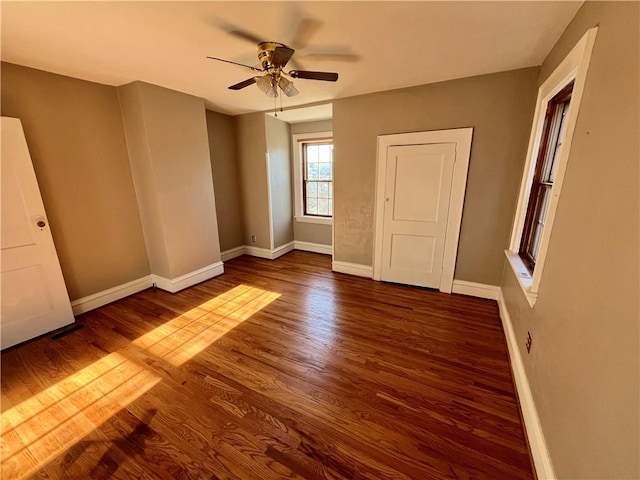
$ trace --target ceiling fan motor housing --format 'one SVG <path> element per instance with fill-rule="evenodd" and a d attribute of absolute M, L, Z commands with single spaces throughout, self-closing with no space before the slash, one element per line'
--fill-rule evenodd
<path fill-rule="evenodd" d="M 274 51 L 277 47 L 287 47 L 281 43 L 275 42 L 263 42 L 258 45 L 258 58 L 260 61 L 264 70 L 269 71 L 280 68 L 275 65 L 272 62 L 273 55 Z"/>

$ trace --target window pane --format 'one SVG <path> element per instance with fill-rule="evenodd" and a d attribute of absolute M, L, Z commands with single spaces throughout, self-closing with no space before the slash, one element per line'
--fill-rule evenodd
<path fill-rule="evenodd" d="M 333 182 L 329 183 L 328 182 L 329 194 L 328 196 L 331 198 L 333 198 L 333 190 L 332 183 Z"/>
<path fill-rule="evenodd" d="M 539 191 L 536 205 L 535 216 L 533 220 L 531 240 L 528 250 L 528 252 L 533 259 L 536 260 L 539 252 L 540 243 L 547 213 L 551 189 L 551 186 L 541 185 Z"/>
<path fill-rule="evenodd" d="M 306 194 L 308 198 L 313 198 L 317 197 L 318 193 L 318 184 L 315 182 L 307 182 L 307 190 Z"/>
<path fill-rule="evenodd" d="M 330 180 L 331 178 L 331 163 L 319 163 L 319 178 L 323 180 Z"/>
<path fill-rule="evenodd" d="M 318 163 L 307 163 L 307 177 L 305 177 L 309 180 L 317 180 L 319 177 L 318 167 Z"/>
<path fill-rule="evenodd" d="M 329 185 L 327 182 L 323 182 L 318 184 L 318 190 L 317 188 L 319 198 L 328 198 L 329 196 Z"/>
<path fill-rule="evenodd" d="M 333 209 L 332 199 L 329 199 L 328 204 L 329 202 L 329 215 L 332 215 Z"/>
<path fill-rule="evenodd" d="M 318 160 L 319 147 L 318 145 L 310 144 L 305 144 L 306 154 L 306 158 L 308 162 L 317 162 Z"/>
<path fill-rule="evenodd" d="M 560 125 L 556 148 L 552 162 L 549 168 L 550 172 L 548 177 L 550 182 L 554 181 L 556 171 L 556 167 L 558 163 L 558 154 L 561 146 L 564 140 L 565 133 L 566 127 L 566 119 L 568 111 L 569 102 L 563 103 L 563 107 L 560 120 Z"/>
<path fill-rule="evenodd" d="M 328 144 L 323 144 L 318 146 L 319 152 L 319 161 L 322 162 L 331 162 L 332 160 L 332 145 Z"/>
<path fill-rule="evenodd" d="M 538 222 L 541 227 L 545 224 L 547 214 L 549 201 L 550 198 L 551 186 L 544 186 L 541 188 L 540 199 L 540 210 L 539 215 Z"/>
<path fill-rule="evenodd" d="M 317 199 L 313 198 L 307 198 L 307 213 L 312 214 L 317 214 L 318 212 L 318 206 Z"/>
<path fill-rule="evenodd" d="M 540 244 L 541 236 L 542 232 L 542 228 L 536 228 L 533 237 L 532 246 L 529 253 L 535 262 L 537 260 L 538 252 Z"/>
<path fill-rule="evenodd" d="M 317 213 L 320 215 L 329 215 L 330 213 L 329 208 L 329 204 L 327 199 L 318 199 L 317 208 Z"/>

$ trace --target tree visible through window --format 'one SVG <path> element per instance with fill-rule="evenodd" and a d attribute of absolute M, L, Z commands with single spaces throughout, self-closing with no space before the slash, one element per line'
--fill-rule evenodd
<path fill-rule="evenodd" d="M 328 217 L 332 217 L 333 201 L 332 173 L 333 151 L 333 144 L 324 140 L 323 142 L 303 143 L 303 195 L 304 215 L 313 216 Z"/>
<path fill-rule="evenodd" d="M 573 89 L 573 81 L 549 101 L 546 112 L 542 137 L 538 153 L 525 220 L 519 254 L 526 266 L 532 271 L 535 266 L 540 247 L 541 240 L 556 172 L 559 154 L 564 137 L 567 115 Z"/>

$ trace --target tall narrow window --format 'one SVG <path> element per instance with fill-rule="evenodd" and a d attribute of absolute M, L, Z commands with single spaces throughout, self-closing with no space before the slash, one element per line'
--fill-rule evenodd
<path fill-rule="evenodd" d="M 546 111 L 542 136 L 533 177 L 519 252 L 520 256 L 528 269 L 532 272 L 535 266 L 538 255 L 552 190 L 557 167 L 559 154 L 564 137 L 567 117 L 573 89 L 573 81 L 549 101 Z"/>
<path fill-rule="evenodd" d="M 333 168 L 332 164 L 333 160 L 333 145 L 331 141 L 326 141 L 303 143 L 302 147 L 303 159 L 303 195 L 304 215 L 308 216 L 331 217 L 333 209 L 333 193 L 332 180 Z"/>

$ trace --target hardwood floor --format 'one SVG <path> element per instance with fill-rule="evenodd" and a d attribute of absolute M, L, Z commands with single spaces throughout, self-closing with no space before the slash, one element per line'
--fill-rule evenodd
<path fill-rule="evenodd" d="M 2 478 L 222 478 L 259 479 L 284 478 L 331 479 L 532 479 L 532 472 L 509 369 L 506 345 L 495 302 L 379 282 L 330 272 L 329 256 L 295 251 L 273 261 L 244 256 L 225 263 L 225 274 L 174 295 L 153 288 L 86 314 L 77 320 L 86 327 L 59 339 L 42 338 L 2 353 Z"/>

